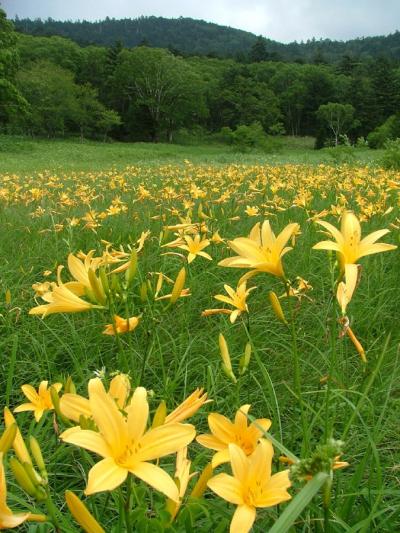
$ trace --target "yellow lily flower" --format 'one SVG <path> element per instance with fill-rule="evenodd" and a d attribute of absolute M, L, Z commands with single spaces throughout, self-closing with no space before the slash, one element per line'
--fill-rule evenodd
<path fill-rule="evenodd" d="M 37 392 L 32 385 L 26 384 L 21 387 L 23 394 L 31 401 L 28 403 L 24 403 L 13 410 L 17 413 L 28 411 L 33 411 L 35 419 L 38 422 L 46 411 L 54 409 L 53 403 L 51 397 L 50 391 L 48 387 L 48 381 L 41 381 Z M 58 393 L 62 387 L 62 383 L 56 383 L 52 385 Z"/>
<path fill-rule="evenodd" d="M 263 508 L 270 507 L 291 499 L 291 495 L 286 491 L 291 485 L 289 478 L 289 470 L 282 471 L 271 476 L 271 470 L 273 455 L 273 447 L 269 441 L 262 439 L 251 456 L 247 457 L 241 448 L 234 444 L 229 444 L 229 450 L 233 476 L 222 473 L 215 476 L 208 481 L 208 487 L 219 496 L 229 502 L 235 504 L 237 508 L 233 516 L 230 527 L 230 533 L 246 533 L 250 531 L 255 520 L 257 507 Z"/>
<path fill-rule="evenodd" d="M 188 235 L 184 235 L 183 238 L 186 242 L 186 244 L 181 244 L 176 247 L 189 252 L 187 257 L 188 263 L 191 263 L 197 256 L 201 256 L 209 260 L 212 260 L 212 257 L 207 253 L 202 250 L 210 245 L 210 241 L 207 239 L 202 239 L 199 233 L 192 238 Z"/>
<path fill-rule="evenodd" d="M 126 416 L 119 410 L 116 404 L 106 392 L 100 379 L 96 378 L 89 381 L 89 398 L 90 406 L 98 431 L 86 430 L 76 427 L 66 430 L 60 437 L 63 441 L 86 449 L 100 455 L 103 459 L 92 467 L 89 473 L 85 494 L 89 495 L 103 491 L 113 490 L 125 481 L 129 473 L 134 475 L 165 495 L 172 500 L 179 501 L 179 492 L 172 478 L 161 468 L 149 462 L 178 451 L 188 445 L 195 438 L 195 428 L 188 424 L 173 424 L 163 425 L 146 431 L 149 412 L 146 389 L 139 387 L 135 390 L 131 400 L 125 409 Z"/>
<path fill-rule="evenodd" d="M 13 514 L 6 502 L 7 496 L 7 491 L 5 475 L 3 463 L 3 454 L 4 453 L 0 452 L 0 529 L 7 529 L 16 528 L 28 519 L 30 513 Z"/>
<path fill-rule="evenodd" d="M 230 305 L 237 309 L 230 311 L 230 322 L 234 323 L 240 314 L 244 312 L 248 312 L 248 307 L 246 302 L 247 298 L 251 291 L 257 287 L 251 287 L 250 289 L 246 289 L 246 281 L 244 281 L 237 286 L 236 292 L 233 288 L 226 284 L 224 286 L 225 291 L 228 293 L 229 297 L 224 295 L 219 294 L 214 296 L 215 300 L 221 301 Z"/>
<path fill-rule="evenodd" d="M 41 315 L 44 317 L 50 314 L 59 313 L 72 313 L 86 311 L 95 308 L 99 308 L 102 306 L 98 306 L 85 301 L 75 294 L 68 288 L 67 284 L 62 284 L 53 288 L 52 292 L 48 292 L 41 297 L 47 302 L 47 304 L 40 305 L 34 308 L 30 309 L 29 314 L 34 315 Z"/>
<path fill-rule="evenodd" d="M 138 326 L 140 318 L 134 316 L 126 319 L 121 317 L 117 315 L 114 315 L 115 324 L 107 324 L 104 329 L 103 334 L 109 335 L 113 335 L 126 333 L 134 330 Z"/>
<path fill-rule="evenodd" d="M 313 249 L 320 250 L 331 250 L 336 251 L 343 271 L 346 264 L 355 264 L 361 258 L 365 256 L 382 252 L 394 250 L 398 247 L 390 244 L 375 242 L 389 232 L 388 228 L 376 231 L 361 239 L 361 226 L 359 221 L 353 212 L 347 211 L 342 214 L 340 231 L 333 225 L 325 221 L 320 220 L 316 222 L 326 229 L 336 241 L 322 241 L 313 246 Z"/>
<path fill-rule="evenodd" d="M 60 400 L 60 409 L 62 414 L 67 418 L 77 423 L 79 423 L 81 416 L 88 418 L 92 418 L 92 413 L 89 400 L 81 395 L 70 393 L 65 393 Z M 108 392 L 109 397 L 114 400 L 120 410 L 124 410 L 129 395 L 131 386 L 128 375 L 122 373 L 117 375 L 111 380 Z"/>
<path fill-rule="evenodd" d="M 268 419 L 257 419 L 248 426 L 248 421 L 247 414 L 251 406 L 247 404 L 240 407 L 235 416 L 234 423 L 223 415 L 216 413 L 211 413 L 208 417 L 208 424 L 212 434 L 199 435 L 196 440 L 205 447 L 217 451 L 212 460 L 212 464 L 213 468 L 230 460 L 229 444 L 238 444 L 246 455 L 252 454 L 256 448 L 257 444 L 263 435 L 271 426 L 271 421 Z"/>
<path fill-rule="evenodd" d="M 240 279 L 243 281 L 261 272 L 266 272 L 276 276 L 284 278 L 284 273 L 282 263 L 282 257 L 293 248 L 285 246 L 289 239 L 298 232 L 300 226 L 296 223 L 288 224 L 277 237 L 273 232 L 268 220 L 263 222 L 262 226 L 258 223 L 253 227 L 248 237 L 240 237 L 228 242 L 231 249 L 239 255 L 225 259 L 217 263 L 221 266 L 239 268 L 249 268 L 253 270 Z"/>

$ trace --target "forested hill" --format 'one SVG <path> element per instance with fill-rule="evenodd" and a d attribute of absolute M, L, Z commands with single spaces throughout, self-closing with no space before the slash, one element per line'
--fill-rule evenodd
<path fill-rule="evenodd" d="M 125 47 L 131 47 L 144 43 L 154 47 L 169 48 L 185 55 L 213 55 L 219 57 L 247 57 L 257 40 L 257 36 L 249 32 L 190 18 L 169 19 L 161 17 L 142 17 L 135 19 L 123 19 L 119 20 L 107 18 L 103 21 L 92 22 L 84 21 L 67 21 L 18 19 L 14 21 L 17 30 L 24 33 L 43 36 L 57 35 L 70 38 L 82 45 L 95 44 L 109 46 L 120 40 Z M 272 59 L 288 61 L 321 62 L 335 62 L 345 55 L 362 58 L 383 56 L 400 61 L 400 31 L 387 36 L 368 37 L 345 41 L 317 40 L 313 39 L 304 43 L 283 44 L 269 39 L 263 38 L 267 55 L 266 59 Z"/>

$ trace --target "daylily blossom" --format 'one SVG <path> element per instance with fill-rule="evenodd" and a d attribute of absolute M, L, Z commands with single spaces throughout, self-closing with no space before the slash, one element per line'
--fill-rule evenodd
<path fill-rule="evenodd" d="M 208 239 L 204 239 L 203 240 L 199 233 L 192 238 L 192 237 L 188 235 L 184 235 L 183 239 L 186 241 L 186 244 L 181 244 L 176 247 L 183 250 L 188 252 L 187 260 L 190 264 L 197 256 L 201 256 L 209 260 L 212 260 L 212 257 L 207 253 L 203 251 L 203 250 L 210 245 L 210 241 Z"/>
<path fill-rule="evenodd" d="M 114 315 L 114 324 L 107 324 L 104 329 L 103 334 L 109 335 L 113 335 L 126 333 L 134 330 L 138 326 L 140 318 L 135 316 L 126 319 L 117 315 Z"/>
<path fill-rule="evenodd" d="M 33 411 L 35 419 L 38 422 L 46 411 L 54 409 L 53 403 L 51 397 L 50 391 L 48 387 L 48 381 L 41 381 L 37 392 L 31 385 L 27 384 L 21 387 L 23 394 L 31 401 L 28 403 L 24 403 L 13 410 L 17 413 L 28 411 Z M 62 383 L 56 383 L 51 386 L 58 392 L 62 389 Z"/>
<path fill-rule="evenodd" d="M 248 268 L 253 269 L 249 273 L 242 277 L 242 281 L 261 272 L 265 272 L 280 277 L 284 278 L 284 273 L 282 263 L 282 257 L 293 248 L 285 246 L 289 239 L 298 232 L 300 226 L 296 223 L 292 223 L 287 225 L 277 237 L 273 232 L 268 220 L 263 222 L 262 227 L 259 222 L 253 227 L 248 237 L 240 237 L 228 242 L 231 249 L 239 255 L 219 261 L 220 266 L 239 268 Z"/>
<path fill-rule="evenodd" d="M 41 315 L 44 317 L 50 314 L 59 313 L 72 313 L 86 311 L 94 308 L 98 308 L 99 306 L 90 303 L 82 299 L 71 291 L 66 285 L 63 284 L 59 286 L 55 286 L 51 292 L 45 293 L 42 297 L 47 303 L 30 309 L 29 314 L 34 315 Z"/>
<path fill-rule="evenodd" d="M 397 247 L 393 245 L 384 243 L 375 242 L 388 233 L 389 229 L 384 229 L 376 231 L 361 239 L 361 226 L 359 221 L 355 214 L 349 211 L 347 211 L 342 214 L 340 231 L 333 225 L 325 221 L 320 220 L 316 222 L 327 230 L 335 241 L 322 241 L 313 246 L 313 249 L 320 250 L 331 250 L 337 252 L 342 270 L 344 270 L 346 264 L 354 264 L 362 257 L 369 255 L 396 249 Z"/>
<path fill-rule="evenodd" d="M 213 468 L 230 460 L 229 444 L 233 443 L 239 445 L 246 455 L 252 454 L 264 433 L 270 428 L 272 422 L 268 419 L 257 419 L 248 426 L 248 421 L 247 414 L 251 406 L 246 403 L 237 412 L 233 423 L 223 415 L 216 413 L 211 413 L 208 417 L 208 424 L 212 434 L 199 435 L 196 440 L 205 447 L 217 451 L 212 460 Z"/>
<path fill-rule="evenodd" d="M 188 424 L 169 424 L 146 430 L 149 412 L 146 390 L 141 386 L 136 389 L 129 404 L 125 408 L 126 417 L 106 392 L 100 379 L 96 378 L 89 381 L 89 400 L 94 422 L 99 432 L 75 427 L 67 430 L 59 437 L 65 442 L 79 446 L 100 455 L 103 459 L 92 467 L 89 473 L 85 494 L 90 495 L 98 492 L 112 490 L 122 484 L 130 473 L 142 480 L 174 501 L 179 501 L 179 492 L 172 478 L 161 468 L 149 462 L 178 451 L 188 445 L 195 438 L 195 428 Z"/>
<path fill-rule="evenodd" d="M 251 287 L 250 289 L 246 289 L 246 280 L 238 285 L 236 292 L 233 288 L 226 284 L 224 286 L 225 290 L 229 296 L 218 294 L 213 297 L 217 300 L 229 304 L 235 308 L 230 313 L 230 322 L 234 323 L 240 314 L 244 312 L 248 312 L 248 306 L 246 301 L 251 291 L 257 287 Z"/>
<path fill-rule="evenodd" d="M 233 476 L 223 473 L 216 475 L 208 481 L 209 488 L 222 498 L 238 506 L 230 524 L 230 533 L 247 533 L 251 529 L 256 517 L 256 508 L 263 508 L 270 507 L 291 499 L 291 495 L 286 491 L 291 485 L 289 478 L 289 470 L 285 470 L 273 475 L 271 473 L 273 454 L 273 447 L 269 441 L 262 439 L 254 452 L 248 458 L 240 447 L 234 444 L 228 445 Z"/>

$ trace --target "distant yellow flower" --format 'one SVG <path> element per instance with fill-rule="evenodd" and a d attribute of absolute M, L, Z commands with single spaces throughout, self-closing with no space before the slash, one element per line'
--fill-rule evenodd
<path fill-rule="evenodd" d="M 248 216 L 252 217 L 253 216 L 257 216 L 259 213 L 259 208 L 255 206 L 252 206 L 254 207 L 248 205 L 245 210 L 245 212 Z"/>
<path fill-rule="evenodd" d="M 126 319 L 121 317 L 117 315 L 114 315 L 114 319 L 115 323 L 113 324 L 107 324 L 104 329 L 103 334 L 109 335 L 113 335 L 126 333 L 134 330 L 139 324 L 140 318 L 134 316 Z"/>
<path fill-rule="evenodd" d="M 13 410 L 17 413 L 28 411 L 33 411 L 35 419 L 38 422 L 46 411 L 55 409 L 54 408 L 53 404 L 48 386 L 48 381 L 41 381 L 37 392 L 32 386 L 27 384 L 22 386 L 21 388 L 24 394 L 30 401 L 29 403 L 24 403 Z M 62 383 L 56 383 L 51 386 L 58 392 L 62 389 Z"/>
<path fill-rule="evenodd" d="M 3 454 L 4 453 L 0 452 L 0 529 L 7 529 L 16 528 L 28 519 L 30 513 L 13 514 L 9 507 L 8 508 L 6 500 L 7 498 L 7 491 L 5 475 L 3 463 Z"/>
<path fill-rule="evenodd" d="M 186 244 L 181 244 L 176 247 L 179 248 L 188 252 L 189 252 L 187 257 L 188 263 L 191 263 L 197 256 L 201 256 L 209 260 L 212 260 L 212 257 L 207 253 L 203 251 L 203 250 L 210 245 L 210 241 L 207 239 L 202 239 L 199 233 L 192 238 L 192 237 L 188 235 L 184 235 L 183 239 L 186 241 Z"/>
<path fill-rule="evenodd" d="M 360 223 L 355 214 L 349 211 L 347 211 L 342 214 L 340 231 L 333 225 L 325 221 L 318 221 L 316 222 L 330 232 L 335 241 L 322 241 L 313 246 L 313 249 L 320 250 L 331 250 L 337 252 L 343 271 L 346 264 L 354 264 L 362 257 L 369 255 L 396 249 L 398 247 L 393 245 L 384 243 L 376 243 L 376 241 L 388 233 L 389 229 L 384 229 L 376 231 L 361 239 L 361 228 Z"/>
<path fill-rule="evenodd" d="M 146 431 L 149 409 L 147 398 L 147 392 L 143 387 L 139 387 L 135 390 L 131 400 L 125 409 L 126 416 L 120 411 L 115 403 L 105 391 L 100 379 L 96 378 L 89 381 L 89 397 L 90 407 L 98 432 L 90 430 L 82 430 L 79 426 L 66 430 L 60 437 L 63 441 L 86 449 L 99 455 L 104 458 L 92 467 L 89 473 L 87 487 L 85 493 L 89 495 L 103 491 L 113 490 L 124 482 L 130 473 L 142 480 L 174 501 L 179 501 L 179 492 L 176 485 L 170 476 L 158 466 L 148 462 L 178 451 L 188 445 L 195 436 L 195 430 L 192 425 L 184 424 L 173 424 L 163 425 Z"/>
<path fill-rule="evenodd" d="M 282 263 L 282 257 L 293 248 L 285 246 L 288 241 L 299 229 L 299 225 L 295 223 L 287 225 L 278 236 L 275 236 L 271 228 L 269 221 L 267 220 L 261 226 L 258 222 L 251 230 L 249 237 L 240 237 L 228 242 L 231 249 L 239 255 L 219 261 L 220 266 L 239 268 L 251 268 L 251 272 L 242 277 L 242 281 L 261 272 L 266 272 L 279 277 L 284 277 L 284 273 Z"/>
<path fill-rule="evenodd" d="M 247 414 L 251 406 L 247 404 L 240 407 L 236 414 L 234 422 L 222 415 L 217 413 L 211 413 L 208 417 L 208 424 L 212 434 L 199 435 L 196 440 L 205 447 L 217 451 L 212 460 L 212 464 L 214 468 L 220 464 L 230 461 L 229 444 L 233 443 L 239 445 L 246 455 L 253 453 L 260 439 L 263 435 L 271 426 L 271 421 L 268 419 L 257 419 L 248 426 Z"/>
<path fill-rule="evenodd" d="M 36 283 L 32 285 L 32 288 L 35 292 L 35 296 L 37 297 L 41 297 L 45 294 L 49 292 L 51 289 L 51 283 L 47 281 L 40 283 Z"/>
<path fill-rule="evenodd" d="M 247 457 L 241 448 L 234 444 L 229 444 L 229 452 L 233 476 L 223 473 L 215 476 L 208 481 L 209 488 L 223 499 L 238 506 L 231 521 L 230 533 L 247 533 L 251 529 L 256 517 L 256 508 L 263 508 L 270 507 L 291 499 L 291 495 L 286 491 L 291 485 L 289 478 L 289 470 L 282 471 L 271 476 L 273 453 L 273 447 L 269 441 L 262 439 L 253 454 Z"/>
<path fill-rule="evenodd" d="M 215 231 L 210 240 L 211 240 L 211 242 L 215 244 L 219 244 L 225 241 L 224 240 L 224 239 L 220 236 L 219 231 Z"/>
<path fill-rule="evenodd" d="M 236 308 L 230 312 L 230 322 L 234 323 L 240 314 L 244 312 L 248 312 L 247 298 L 251 291 L 257 287 L 253 287 L 249 289 L 246 289 L 246 280 L 238 285 L 236 292 L 233 288 L 226 284 L 224 286 L 225 291 L 228 293 L 229 297 L 224 295 L 215 295 L 214 298 L 219 301 L 226 303 Z"/>

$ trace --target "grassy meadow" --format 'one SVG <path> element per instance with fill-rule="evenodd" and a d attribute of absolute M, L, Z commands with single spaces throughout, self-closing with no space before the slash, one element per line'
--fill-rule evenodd
<path fill-rule="evenodd" d="M 37 474 L 33 474 L 10 413 L 4 417 L 13 446 L 6 456 L 7 504 L 14 513 L 32 513 L 39 516 L 23 516 L 20 532 L 81 531 L 64 502 L 66 489 L 79 496 L 101 527 L 90 520 L 76 502 L 67 505 L 85 531 L 226 532 L 235 512 L 234 531 L 248 531 L 256 508 L 253 532 L 380 532 L 400 530 L 399 441 L 399 310 L 400 288 L 399 249 L 373 248 L 372 238 L 363 245 L 364 258 L 355 253 L 360 221 L 363 237 L 384 228 L 378 243 L 400 245 L 400 173 L 379 168 L 380 151 L 355 149 L 338 157 L 329 150 L 313 151 L 311 138 L 282 143 L 271 153 L 238 153 L 219 145 L 159 145 L 11 139 L 0 139 L 0 211 L 2 234 L 0 241 L 0 404 L 12 410 L 28 401 L 34 404 L 13 415 L 25 442 L 33 435 L 41 447 L 47 474 L 30 447 Z M 50 395 L 43 385 L 38 397 L 22 385 L 38 387 L 42 381 L 64 386 Z M 337 238 L 343 255 L 313 246 Z M 96 475 L 92 467 L 109 454 L 116 463 Z M 103 456 L 89 440 L 89 433 L 108 442 Z M 211 471 L 212 454 L 225 450 L 229 457 Z M 196 388 L 204 388 L 210 403 L 199 393 L 173 412 Z M 172 502 L 171 482 L 180 490 L 180 504 Z M 215 439 L 195 439 L 190 424 L 195 425 L 197 436 L 212 433 Z M 319 221 L 342 227 L 339 236 Z M 238 422 L 233 428 L 213 412 Z M 124 442 L 127 423 L 135 438 Z M 243 275 L 259 270 L 256 275 L 239 284 Z M 146 445 L 153 450 L 137 459 Z M 231 303 L 215 295 L 234 296 Z M 0 505 L 0 524 L 6 513 Z M 180 450 L 188 444 L 187 458 Z M 228 261 L 241 254 L 240 261 Z"/>

